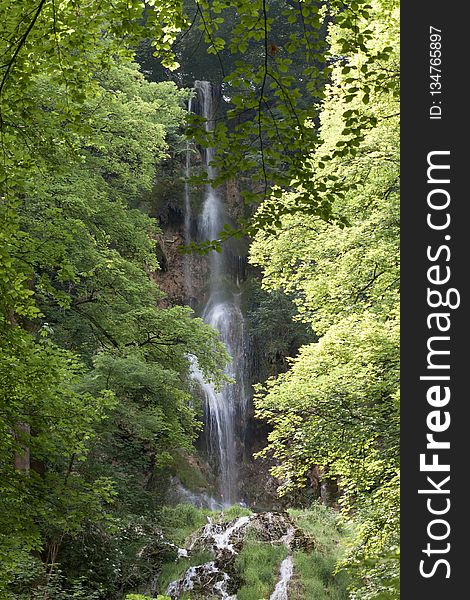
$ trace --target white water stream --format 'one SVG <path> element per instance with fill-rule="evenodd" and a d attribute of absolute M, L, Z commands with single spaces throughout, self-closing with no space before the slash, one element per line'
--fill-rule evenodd
<path fill-rule="evenodd" d="M 280 577 L 274 591 L 270 596 L 270 600 L 288 600 L 288 586 L 289 582 L 292 577 L 293 573 L 293 560 L 291 554 L 282 561 L 280 568 Z"/>
<path fill-rule="evenodd" d="M 187 247 L 191 241 L 191 223 L 192 219 L 191 200 L 191 189 L 189 179 L 191 172 L 191 146 L 188 139 L 186 149 L 185 175 L 184 194 L 184 242 Z M 184 267 L 184 279 L 186 296 L 190 304 L 193 298 L 193 283 L 192 270 L 193 262 L 191 254 L 186 254 L 183 261 Z M 190 98 L 188 102 L 188 112 L 192 113 L 192 98 Z"/>

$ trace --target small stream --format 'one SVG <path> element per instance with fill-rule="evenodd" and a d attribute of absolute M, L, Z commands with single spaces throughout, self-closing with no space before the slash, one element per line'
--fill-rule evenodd
<path fill-rule="evenodd" d="M 280 577 L 274 591 L 270 596 L 270 600 L 288 600 L 288 586 L 293 574 L 293 562 L 292 555 L 289 554 L 282 562 L 280 568 Z"/>
<path fill-rule="evenodd" d="M 289 583 L 294 573 L 292 550 L 301 539 L 302 534 L 296 530 L 288 515 L 268 512 L 240 517 L 224 523 L 214 523 L 209 517 L 207 524 L 193 536 L 186 550 L 185 557 L 197 551 L 210 551 L 214 557 L 211 561 L 188 568 L 180 578 L 170 583 L 165 594 L 176 600 L 183 594 L 188 592 L 203 593 L 208 597 L 226 600 L 237 600 L 236 592 L 241 583 L 235 567 L 235 558 L 243 546 L 244 540 L 249 531 L 255 533 L 257 539 L 276 545 L 285 545 L 289 550 L 289 554 L 280 564 L 278 580 L 269 600 L 288 600 Z"/>

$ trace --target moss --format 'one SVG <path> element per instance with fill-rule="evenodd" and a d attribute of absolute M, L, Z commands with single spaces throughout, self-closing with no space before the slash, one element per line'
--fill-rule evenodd
<path fill-rule="evenodd" d="M 196 456 L 191 455 L 181 452 L 176 452 L 173 456 L 173 461 L 171 469 L 172 474 L 178 478 L 185 488 L 191 491 L 211 491 L 211 486 L 207 478 L 206 470 Z"/>

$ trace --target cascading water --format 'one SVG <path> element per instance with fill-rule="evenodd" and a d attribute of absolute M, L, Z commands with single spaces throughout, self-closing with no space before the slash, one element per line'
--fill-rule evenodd
<path fill-rule="evenodd" d="M 280 568 L 280 577 L 278 582 L 274 591 L 270 596 L 270 600 L 288 600 L 288 589 L 289 583 L 293 575 L 293 562 L 292 555 L 288 555 L 282 562 Z"/>
<path fill-rule="evenodd" d="M 253 539 L 253 535 L 267 544 L 276 545 L 285 545 L 289 554 L 280 564 L 278 580 L 269 600 L 288 600 L 290 581 L 294 572 L 292 550 L 308 540 L 297 530 L 289 517 L 284 514 L 267 512 L 244 516 L 225 522 L 213 521 L 211 517 L 207 517 L 208 523 L 202 528 L 194 533 L 187 548 L 178 548 L 178 557 L 194 557 L 199 553 L 209 553 L 213 556 L 211 561 L 190 568 L 178 579 L 170 583 L 165 592 L 174 600 L 182 597 L 186 598 L 188 593 L 194 593 L 194 597 L 217 598 L 224 600 L 237 600 L 237 592 L 243 583 L 234 567 L 234 558 L 243 548 L 247 540 Z"/>
<path fill-rule="evenodd" d="M 204 382 L 201 374 L 196 367 L 193 376 L 199 383 L 204 395 L 206 420 L 205 431 L 210 458 L 215 464 L 219 485 L 220 500 L 225 506 L 234 503 L 239 496 L 237 487 L 240 453 L 238 441 L 245 417 L 247 398 L 245 390 L 245 370 L 246 339 L 244 321 L 240 306 L 241 290 L 240 292 L 239 265 L 242 258 L 225 246 L 222 252 L 212 252 L 209 258 L 208 298 L 202 313 L 203 320 L 219 331 L 221 340 L 225 343 L 232 360 L 226 372 L 235 382 L 227 385 L 217 392 L 212 385 Z M 203 205 L 197 220 L 199 240 L 215 239 L 229 219 L 219 192 L 209 183 L 205 188 Z M 206 81 L 195 81 L 195 87 L 200 114 L 206 119 L 205 124 L 206 131 L 210 132 L 214 129 L 215 108 L 212 84 Z M 185 226 L 186 244 L 191 241 L 191 211 L 188 185 L 185 191 Z M 212 162 L 214 155 L 214 148 L 208 147 L 203 154 L 203 159 L 210 182 L 214 179 L 216 174 Z M 191 285 L 190 266 L 185 274 L 187 287 Z M 188 149 L 187 177 L 190 173 L 190 160 Z"/>
<path fill-rule="evenodd" d="M 184 193 L 184 237 L 185 245 L 188 246 L 191 241 L 191 229 L 192 213 L 191 208 L 190 185 L 189 179 L 191 171 L 191 147 L 188 139 L 186 150 L 185 176 Z M 185 290 L 188 301 L 191 305 L 193 298 L 192 265 L 192 259 L 190 254 L 186 254 L 184 258 L 184 278 Z M 188 112 L 192 113 L 192 98 L 189 98 L 188 105 Z"/>

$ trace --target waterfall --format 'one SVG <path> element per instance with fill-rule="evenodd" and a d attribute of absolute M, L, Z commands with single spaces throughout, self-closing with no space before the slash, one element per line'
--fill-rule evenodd
<path fill-rule="evenodd" d="M 232 504 L 238 500 L 238 474 L 241 455 L 239 439 L 243 428 L 247 399 L 245 391 L 245 354 L 246 338 L 244 321 L 240 305 L 241 294 L 240 287 L 240 256 L 233 260 L 233 251 L 226 247 L 220 252 L 212 252 L 209 258 L 208 298 L 202 313 L 203 320 L 218 331 L 232 359 L 226 373 L 236 382 L 225 386 L 217 392 L 212 385 L 204 382 L 201 374 L 196 367 L 193 375 L 200 385 L 205 399 L 205 434 L 210 457 L 216 467 L 219 486 L 220 500 L 224 505 Z M 197 220 L 199 239 L 216 239 L 218 234 L 229 220 L 223 201 L 218 191 L 210 183 L 205 186 L 202 208 Z M 207 133 L 214 129 L 215 110 L 213 90 L 211 83 L 206 81 L 195 81 L 200 114 L 206 119 L 205 126 Z M 203 162 L 207 170 L 209 182 L 217 175 L 212 162 L 214 155 L 214 148 L 208 147 L 203 153 Z M 185 231 L 190 235 L 190 209 L 188 188 L 186 199 Z M 189 176 L 190 163 L 188 158 L 187 168 Z M 190 282 L 189 268 L 187 281 Z"/>
<path fill-rule="evenodd" d="M 190 198 L 190 186 L 189 179 L 191 172 L 191 145 L 188 138 L 186 148 L 185 174 L 184 195 L 184 242 L 187 247 L 191 241 L 191 229 L 192 215 Z M 192 303 L 193 295 L 192 268 L 192 258 L 190 254 L 186 254 L 184 257 L 184 281 L 186 296 L 190 305 Z M 192 113 L 192 99 L 190 96 L 188 103 L 188 113 Z"/>

